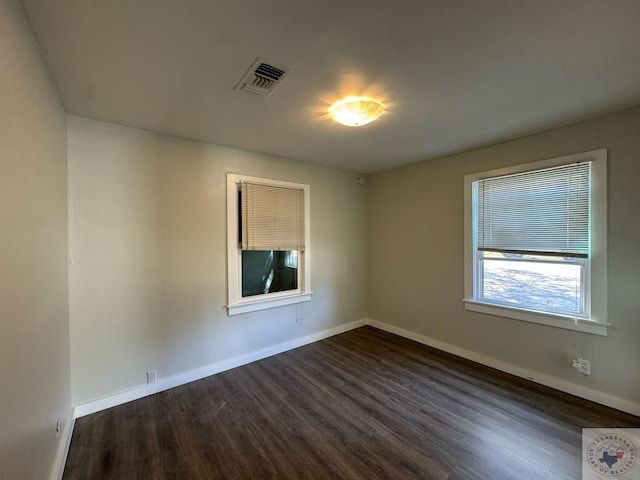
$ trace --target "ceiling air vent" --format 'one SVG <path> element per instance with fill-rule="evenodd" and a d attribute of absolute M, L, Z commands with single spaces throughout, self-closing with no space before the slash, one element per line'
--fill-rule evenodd
<path fill-rule="evenodd" d="M 235 88 L 236 90 L 245 91 L 267 97 L 291 72 L 281 68 L 273 66 L 259 57 L 250 68 Z"/>

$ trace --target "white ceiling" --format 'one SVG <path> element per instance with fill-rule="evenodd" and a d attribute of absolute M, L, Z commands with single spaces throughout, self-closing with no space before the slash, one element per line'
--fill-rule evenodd
<path fill-rule="evenodd" d="M 480 146 L 640 103 L 640 0 L 323 0 L 22 0 L 69 113 L 183 137 L 363 173 L 373 172 Z M 330 122 L 325 112 L 331 102 L 349 94 L 374 96 L 384 101 L 388 111 L 377 122 L 356 129 Z M 266 99 L 233 88 L 258 56 L 294 72 Z"/>

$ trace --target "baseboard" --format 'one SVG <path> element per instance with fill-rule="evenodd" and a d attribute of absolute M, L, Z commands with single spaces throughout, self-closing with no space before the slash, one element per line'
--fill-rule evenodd
<path fill-rule="evenodd" d="M 58 445 L 58 451 L 57 451 L 51 476 L 51 480 L 62 480 L 67 457 L 72 437 L 75 421 L 73 408 L 69 413 L 69 416 L 63 424 L 63 428 L 60 434 Z"/>
<path fill-rule="evenodd" d="M 137 387 L 76 406 L 74 410 L 74 417 L 78 418 L 157 393 L 194 381 L 234 368 L 324 339 L 368 324 L 367 320 L 363 319 L 292 340 L 242 355 L 163 379 L 159 379 L 157 383 Z"/>
<path fill-rule="evenodd" d="M 635 415 L 640 416 L 640 404 L 636 403 L 596 390 L 579 385 L 551 376 L 512 365 L 485 355 L 458 347 L 438 340 L 368 318 L 368 325 L 418 342 L 437 349 L 513 375 L 547 386 L 566 393 Z"/>

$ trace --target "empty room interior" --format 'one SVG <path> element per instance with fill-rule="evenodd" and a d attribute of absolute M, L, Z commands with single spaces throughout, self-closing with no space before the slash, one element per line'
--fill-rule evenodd
<path fill-rule="evenodd" d="M 632 451 L 596 452 L 592 465 L 584 455 L 585 429 L 640 429 L 640 1 L 630 0 L 314 2 L 296 1 L 0 0 L 0 313 L 0 480 L 116 478 L 191 479 L 566 479 L 599 478 L 606 469 L 640 479 L 640 467 L 626 461 Z"/>

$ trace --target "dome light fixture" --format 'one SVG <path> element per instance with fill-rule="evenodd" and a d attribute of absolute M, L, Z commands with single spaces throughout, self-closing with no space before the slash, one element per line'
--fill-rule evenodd
<path fill-rule="evenodd" d="M 382 115 L 384 111 L 384 106 L 380 101 L 367 97 L 361 97 L 349 96 L 333 104 L 329 109 L 329 113 L 334 120 L 339 123 L 346 126 L 362 126 L 372 122 Z"/>

